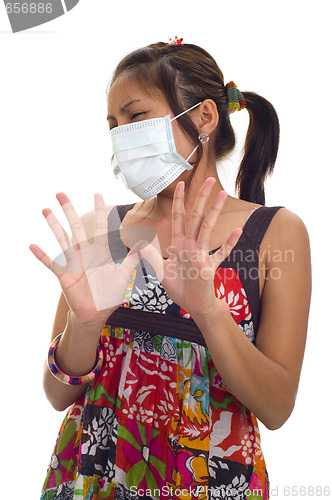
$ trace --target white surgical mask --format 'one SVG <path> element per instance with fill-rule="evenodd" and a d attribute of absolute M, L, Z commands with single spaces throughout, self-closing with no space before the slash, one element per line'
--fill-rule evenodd
<path fill-rule="evenodd" d="M 115 176 L 122 179 L 126 187 L 145 200 L 152 198 L 168 186 L 186 170 L 193 169 L 188 161 L 198 147 L 197 145 L 190 155 L 185 159 L 177 153 L 173 133 L 171 122 L 200 105 L 201 101 L 172 119 L 169 115 L 159 118 L 150 119 L 115 127 L 110 131 L 113 149 L 112 164 Z"/>

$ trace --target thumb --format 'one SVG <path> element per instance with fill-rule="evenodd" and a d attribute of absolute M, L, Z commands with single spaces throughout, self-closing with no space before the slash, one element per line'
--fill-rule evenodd
<path fill-rule="evenodd" d="M 119 267 L 119 271 L 123 272 L 124 279 L 129 280 L 131 276 L 133 271 L 138 264 L 142 258 L 140 251 L 144 246 L 148 244 L 148 241 L 141 240 L 134 245 L 130 250 Z"/>
<path fill-rule="evenodd" d="M 158 281 L 161 283 L 164 277 L 164 261 L 158 244 L 158 249 L 152 244 L 146 241 L 140 241 L 141 245 L 138 251 L 141 257 L 147 260 L 153 268 L 156 274 Z"/>
<path fill-rule="evenodd" d="M 228 238 L 225 244 L 222 245 L 221 248 L 212 255 L 212 263 L 214 271 L 216 271 L 216 270 L 221 263 L 228 257 L 233 249 L 237 243 L 242 233 L 242 229 L 240 228 L 236 228 L 231 234 Z"/>

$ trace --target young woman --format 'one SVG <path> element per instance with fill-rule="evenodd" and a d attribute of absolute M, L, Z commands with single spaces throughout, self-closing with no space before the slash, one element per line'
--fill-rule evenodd
<path fill-rule="evenodd" d="M 273 169 L 278 149 L 279 127 L 276 111 L 268 101 L 252 92 L 240 92 L 232 81 L 225 86 L 222 74 L 214 59 L 200 47 L 176 39 L 171 43 L 157 43 L 132 52 L 118 64 L 108 91 L 108 119 L 113 145 L 113 170 L 143 202 L 106 208 L 101 195 L 95 195 L 95 211 L 79 218 L 65 193 L 56 195 L 72 229 L 73 244 L 49 208 L 43 212 L 67 259 L 66 267 L 57 266 L 37 245 L 30 246 L 35 256 L 58 276 L 63 292 L 58 305 L 44 381 L 45 393 L 56 410 L 69 409 L 59 434 L 42 491 L 42 499 L 182 498 L 268 499 L 269 495 L 268 475 L 261 447 L 257 418 L 271 430 L 280 428 L 291 414 L 295 402 L 305 345 L 311 286 L 309 241 L 303 221 L 284 207 L 264 207 L 264 179 Z M 244 153 L 237 179 L 239 199 L 227 196 L 218 178 L 216 163 L 233 149 L 235 142 L 229 114 L 246 106 L 250 119 Z"/>

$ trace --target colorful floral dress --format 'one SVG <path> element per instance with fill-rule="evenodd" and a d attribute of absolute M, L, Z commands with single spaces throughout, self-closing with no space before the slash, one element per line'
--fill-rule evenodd
<path fill-rule="evenodd" d="M 187 500 L 224 499 L 231 500 L 254 499 L 269 499 L 268 477 L 261 447 L 259 428 L 256 418 L 228 389 L 214 365 L 202 334 L 189 314 L 170 299 L 156 277 L 153 268 L 143 259 L 133 272 L 123 303 L 108 320 L 103 330 L 101 339 L 104 355 L 104 365 L 97 379 L 68 411 L 60 429 L 41 495 L 41 500 L 56 500 L 147 499 L 164 500 L 172 498 Z M 246 222 L 240 239 L 230 255 L 217 269 L 214 280 L 216 296 L 228 303 L 233 318 L 249 340 L 254 343 L 258 325 L 260 307 L 258 269 L 260 243 L 274 215 L 280 207 L 258 207 Z M 132 204 L 114 207 L 108 216 L 110 249 L 114 261 L 120 263 L 128 251 L 121 239 L 119 228 L 126 212 L 132 208 Z"/>

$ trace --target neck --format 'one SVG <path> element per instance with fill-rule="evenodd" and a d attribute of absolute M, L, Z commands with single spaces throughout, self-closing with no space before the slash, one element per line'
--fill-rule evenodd
<path fill-rule="evenodd" d="M 209 197 L 207 201 L 206 210 L 209 210 L 218 192 L 223 189 L 218 177 L 216 166 L 208 171 L 201 168 L 201 166 L 197 169 L 193 178 L 192 179 L 189 189 L 185 198 L 184 205 L 186 216 L 186 220 L 188 219 L 193 208 L 199 192 L 203 184 L 208 177 L 214 177 L 216 180 Z M 152 218 L 160 220 L 171 220 L 173 197 L 176 185 L 183 180 L 187 185 L 192 171 L 186 171 L 161 193 L 159 193 L 154 201 L 151 200 L 151 205 L 153 208 L 149 215 Z"/>

